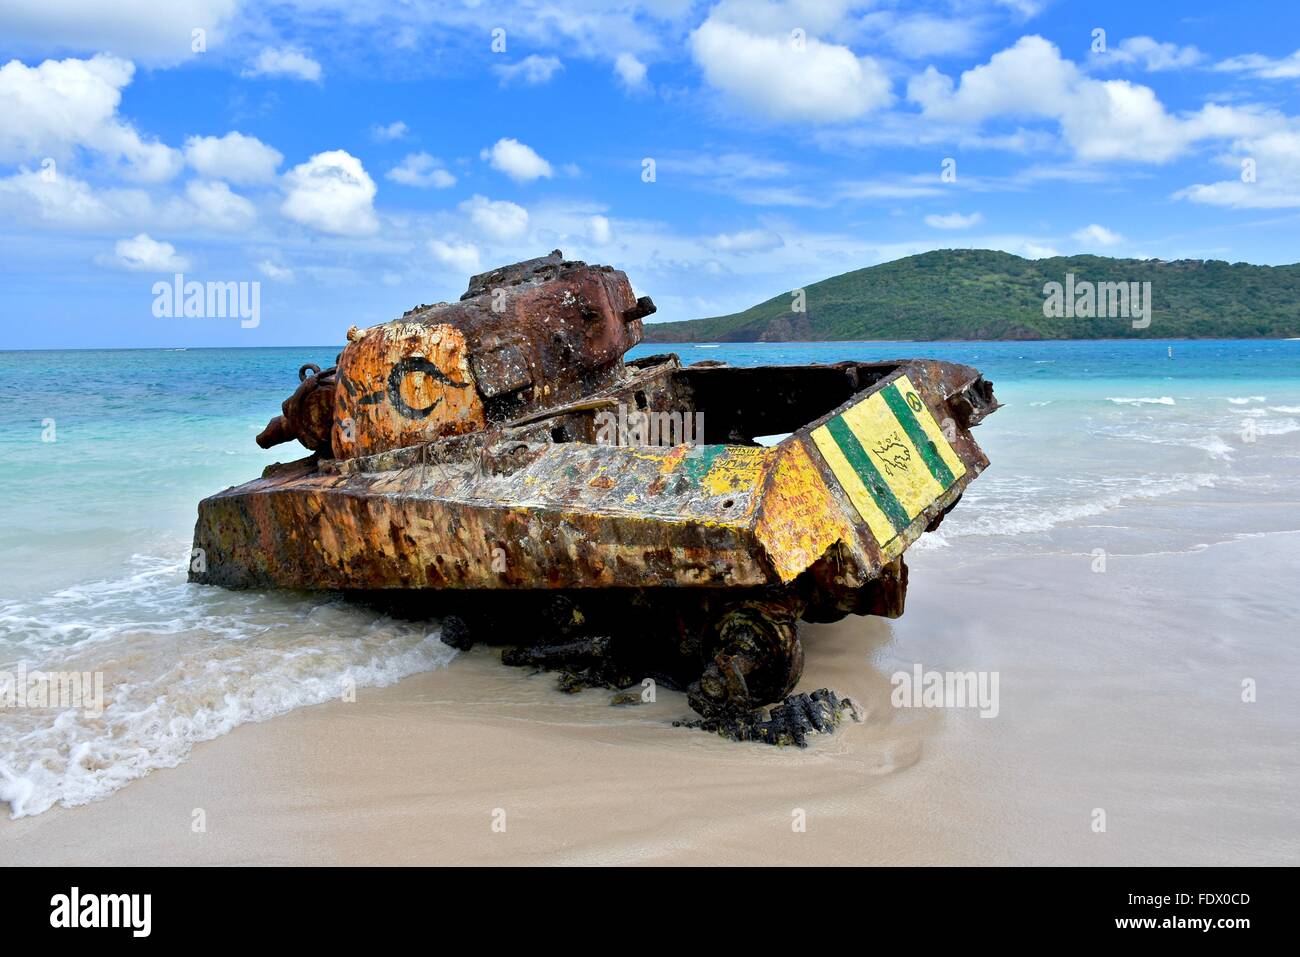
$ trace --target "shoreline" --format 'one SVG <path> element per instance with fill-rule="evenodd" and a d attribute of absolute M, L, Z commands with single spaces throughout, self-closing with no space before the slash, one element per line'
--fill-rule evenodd
<path fill-rule="evenodd" d="M 310 706 L 196 746 L 182 766 L 153 773 L 92 804 L 0 823 L 0 856 L 7 864 L 748 864 L 1293 864 L 1300 860 L 1300 830 L 1291 798 L 1299 778 L 1293 744 L 1300 722 L 1283 688 L 1297 670 L 1267 628 L 1225 658 L 1219 633 L 1228 624 L 1167 605 L 1160 591 L 1172 579 L 1227 588 L 1282 585 L 1294 535 L 1265 543 L 1224 543 L 1205 552 L 1113 558 L 1118 574 L 1092 576 L 1079 556 L 968 561 L 955 555 L 917 554 L 908 614 L 896 621 L 852 618 L 831 626 L 806 626 L 807 669 L 798 690 L 827 686 L 858 700 L 867 720 L 812 739 L 808 750 L 736 743 L 670 724 L 689 713 L 682 694 L 660 690 L 656 703 L 612 708 L 606 690 L 560 694 L 554 676 L 501 666 L 496 649 L 479 648 L 386 688 L 359 688 L 356 701 Z M 987 721 L 970 709 L 898 709 L 891 706 L 891 674 L 915 665 L 939 669 L 993 669 L 1003 676 L 1000 716 Z M 1275 688 L 1255 705 L 1242 705 L 1230 661 L 1241 656 Z M 1137 607 L 1115 607 L 1107 598 L 1114 585 L 1153 593 Z M 1089 814 L 1099 806 L 1109 813 L 1108 833 L 1092 833 Z M 505 833 L 492 830 L 496 810 L 505 811 Z M 797 810 L 805 812 L 806 833 L 791 828 Z M 1062 596 L 1072 593 L 1076 613 L 1062 614 Z M 192 831 L 199 810 L 207 831 Z"/>

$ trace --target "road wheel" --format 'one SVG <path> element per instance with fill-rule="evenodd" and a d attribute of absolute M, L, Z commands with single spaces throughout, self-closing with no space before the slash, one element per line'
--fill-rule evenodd
<path fill-rule="evenodd" d="M 803 649 L 798 637 L 796 611 L 786 601 L 744 601 L 725 611 L 718 620 L 711 639 L 706 645 L 708 656 L 703 674 L 688 690 L 688 701 L 694 710 L 707 717 L 723 714 L 750 711 L 764 704 L 780 701 L 791 692 L 801 676 L 804 664 Z"/>

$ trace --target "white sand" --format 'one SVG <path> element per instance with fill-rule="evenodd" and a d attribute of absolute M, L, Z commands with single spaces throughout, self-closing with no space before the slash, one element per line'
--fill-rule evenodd
<path fill-rule="evenodd" d="M 493 651 L 478 648 L 439 671 L 359 694 L 359 701 L 307 708 L 199 746 L 185 765 L 154 773 L 98 803 L 0 823 L 0 861 L 22 864 L 241 863 L 549 863 L 1300 864 L 1296 741 L 1300 739 L 1293 589 L 1294 535 L 1219 545 L 1198 553 L 1111 560 L 1107 574 L 1092 574 L 1087 555 L 976 563 L 954 549 L 914 553 L 908 614 L 898 622 L 857 619 L 807 630 L 806 690 L 826 685 L 860 700 L 869 720 L 813 742 L 806 751 L 733 743 L 669 723 L 689 714 L 682 695 L 661 691 L 655 704 L 611 709 L 605 691 L 562 696 L 553 677 L 502 667 Z M 999 671 L 1000 715 L 984 720 L 973 710 L 899 710 L 890 706 L 889 674 L 919 662 L 927 669 Z M 1241 702 L 1241 678 L 1258 680 L 1259 701 Z M 1106 833 L 1090 830 L 1094 807 L 1107 811 Z M 206 815 L 206 834 L 191 831 L 195 808 Z M 806 833 L 792 831 L 794 809 L 806 812 Z M 491 829 L 497 808 L 505 810 L 505 833 Z"/>

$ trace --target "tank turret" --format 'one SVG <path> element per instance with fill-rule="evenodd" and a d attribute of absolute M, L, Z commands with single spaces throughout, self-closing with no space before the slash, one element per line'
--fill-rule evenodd
<path fill-rule="evenodd" d="M 296 438 L 312 449 L 343 460 L 479 430 L 580 399 L 585 394 L 608 388 L 626 375 L 622 356 L 642 339 L 642 319 L 656 310 L 649 297 L 637 298 L 624 272 L 565 259 L 559 249 L 546 256 L 474 275 L 459 302 L 418 306 L 396 320 L 363 330 L 352 328 L 336 369 L 307 378 L 258 440 L 264 447 Z M 327 444 L 321 438 L 321 407 L 332 399 L 332 423 Z"/>

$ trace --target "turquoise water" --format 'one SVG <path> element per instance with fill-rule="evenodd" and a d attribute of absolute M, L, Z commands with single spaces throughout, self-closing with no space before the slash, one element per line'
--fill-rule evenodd
<path fill-rule="evenodd" d="M 0 794 L 18 815 L 99 798 L 149 770 L 181 762 L 192 745 L 240 724 L 339 696 L 345 684 L 383 684 L 448 662 L 450 655 L 430 626 L 397 621 L 320 596 L 227 593 L 183 581 L 197 501 L 206 494 L 255 476 L 270 462 L 298 456 L 286 447 L 262 452 L 252 440 L 293 388 L 301 363 L 333 364 L 337 348 L 0 353 L 0 668 L 103 671 L 109 698 L 103 715 L 0 710 Z M 915 546 L 945 562 L 1006 554 L 1088 554 L 1102 532 L 1112 553 L 1189 552 L 1217 542 L 1300 529 L 1300 341 L 727 344 L 637 347 L 633 356 L 676 350 L 685 362 L 716 359 L 745 366 L 927 356 L 975 365 L 991 380 L 1004 407 L 975 433 L 993 463 L 940 530 Z"/>

